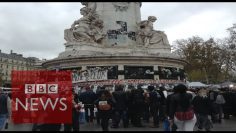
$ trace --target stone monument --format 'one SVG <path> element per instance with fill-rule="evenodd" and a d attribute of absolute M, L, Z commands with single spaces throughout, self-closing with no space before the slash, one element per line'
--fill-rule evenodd
<path fill-rule="evenodd" d="M 69 28 L 64 30 L 65 47 L 65 51 L 61 52 L 57 58 L 48 61 L 43 64 L 47 69 L 80 69 L 77 73 L 77 78 L 80 77 L 79 81 L 83 82 L 90 81 L 97 81 L 100 74 L 100 79 L 105 80 L 111 80 L 109 79 L 117 80 L 134 79 L 138 78 L 138 73 L 145 70 L 145 74 L 144 75 L 150 72 L 152 76 L 146 79 L 160 80 L 161 70 L 164 72 L 165 67 L 173 68 L 173 70 L 178 71 L 183 69 L 183 66 L 186 62 L 178 57 L 178 56 L 171 53 L 171 48 L 166 34 L 162 31 L 157 30 L 153 26 L 157 19 L 155 16 L 150 16 L 145 20 L 141 20 L 141 15 L 140 10 L 141 6 L 141 2 L 81 2 L 83 6 L 80 10 L 82 17 L 74 21 Z M 87 75 L 90 75 L 90 78 L 81 78 L 82 72 L 86 71 Z M 184 76 L 182 77 L 176 73 L 175 80 L 183 80 Z M 133 77 L 131 72 L 130 72 L 133 66 L 138 72 L 133 72 Z M 108 69 L 114 71 L 109 78 L 109 73 Z"/>

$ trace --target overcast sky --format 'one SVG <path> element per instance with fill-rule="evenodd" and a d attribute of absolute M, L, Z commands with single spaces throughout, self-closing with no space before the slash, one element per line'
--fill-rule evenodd
<path fill-rule="evenodd" d="M 34 56 L 34 57 L 50 59 L 57 57 L 60 52 L 64 51 L 64 29 L 69 28 L 73 22 L 81 17 L 80 12 L 81 4 L 73 2 L 74 3 L 48 3 L 16 3 L 10 2 L 12 3 L 0 3 L 0 49 L 5 53 L 9 53 L 11 49 L 15 52 L 23 54 L 25 57 Z M 197 35 L 207 40 L 209 37 L 222 38 L 226 37 L 228 34 L 226 31 L 227 28 L 232 26 L 233 23 L 236 23 L 236 3 L 180 3 L 162 2 L 160 3 L 156 2 L 152 3 L 148 2 L 142 2 L 141 12 L 142 20 L 146 20 L 148 16 L 156 16 L 158 20 L 154 23 L 155 29 L 165 31 L 168 37 L 170 44 L 173 45 L 173 42 L 177 39 L 186 39 L 195 35 Z"/>

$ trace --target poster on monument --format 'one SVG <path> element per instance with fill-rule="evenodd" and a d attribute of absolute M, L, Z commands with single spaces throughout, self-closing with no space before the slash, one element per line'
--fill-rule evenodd
<path fill-rule="evenodd" d="M 91 81 L 104 80 L 113 79 L 117 79 L 118 77 L 117 73 L 118 67 L 119 66 L 87 66 L 85 70 L 80 69 L 75 71 L 73 71 L 72 76 L 73 82 L 78 82 Z"/>

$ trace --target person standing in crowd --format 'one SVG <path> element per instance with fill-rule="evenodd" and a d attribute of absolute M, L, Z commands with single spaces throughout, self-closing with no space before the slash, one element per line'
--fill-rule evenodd
<path fill-rule="evenodd" d="M 128 99 L 126 93 L 124 91 L 124 87 L 122 85 L 118 85 L 117 87 L 116 85 L 115 92 L 112 93 L 112 95 L 115 101 L 113 113 L 113 117 L 112 121 L 113 125 L 112 126 L 113 128 L 117 128 L 119 127 L 120 119 L 124 120 L 123 121 L 123 125 L 125 129 L 126 128 L 128 127 L 127 112 L 127 105 Z"/>
<path fill-rule="evenodd" d="M 145 89 L 144 92 L 144 99 L 145 97 L 144 102 L 144 107 L 143 120 L 144 120 L 148 123 L 149 123 L 150 115 L 150 94 L 149 96 L 150 91 L 147 89 Z"/>
<path fill-rule="evenodd" d="M 127 115 L 128 123 L 127 123 L 129 127 L 130 122 L 131 120 L 131 124 L 134 125 L 133 116 L 134 113 L 132 113 L 136 110 L 133 109 L 132 99 L 131 96 L 131 92 L 134 88 L 135 90 L 134 86 L 128 86 L 128 88 L 125 93 L 126 93 L 128 99 L 126 100 L 128 100 L 127 105 Z"/>
<path fill-rule="evenodd" d="M 4 128 L 7 121 L 8 118 L 9 120 L 10 116 L 10 110 L 9 110 L 11 105 L 10 104 L 11 100 L 10 99 L 6 93 L 4 93 L 2 88 L 0 88 L 0 131 L 4 129 L 2 128 Z"/>
<path fill-rule="evenodd" d="M 93 90 L 91 90 L 89 86 L 87 86 L 85 87 L 86 91 L 81 93 L 79 97 L 79 100 L 84 104 L 85 114 L 85 118 L 87 122 L 88 123 L 93 122 L 94 116 L 94 103 L 97 98 L 95 92 L 94 94 Z"/>
<path fill-rule="evenodd" d="M 174 91 L 168 95 L 166 101 L 166 106 L 167 104 L 166 109 L 166 114 L 168 118 L 167 118 L 169 121 L 170 117 L 170 107 L 171 99 L 173 96 L 173 95 L 177 93 L 176 88 L 175 86 L 172 91 Z M 176 131 L 177 129 L 177 127 L 175 123 L 172 123 L 171 128 L 170 126 L 171 130 L 172 131 Z"/>
<path fill-rule="evenodd" d="M 132 121 L 134 126 L 137 127 L 143 127 L 142 123 L 141 122 L 141 118 L 143 113 L 144 107 L 144 96 L 143 94 L 144 92 L 141 85 L 139 85 L 138 84 L 137 89 L 135 89 L 131 90 L 131 94 L 130 99 L 132 102 L 133 111 L 131 112 L 133 113 L 132 116 L 131 121 Z"/>
<path fill-rule="evenodd" d="M 208 95 L 209 93 L 209 98 L 211 102 L 211 110 L 212 108 L 211 115 L 211 119 L 213 123 L 216 123 L 217 121 L 217 115 L 218 111 L 217 110 L 217 106 L 215 102 L 217 95 L 219 90 L 217 89 L 215 90 L 214 90 L 209 91 Z"/>
<path fill-rule="evenodd" d="M 232 90 L 232 106 L 233 104 L 232 111 L 232 115 L 236 117 L 236 90 Z"/>
<path fill-rule="evenodd" d="M 78 95 L 75 93 L 73 93 L 72 98 L 72 106 L 73 104 L 72 109 L 72 124 L 64 124 L 64 131 L 73 131 L 71 130 L 75 131 L 79 131 L 80 126 L 79 119 L 80 112 L 81 106 L 79 103 L 78 99 Z"/>
<path fill-rule="evenodd" d="M 231 90 L 230 92 L 229 88 L 225 88 L 224 93 L 222 94 L 225 99 L 225 104 L 223 104 L 223 107 L 224 119 L 230 119 L 230 115 L 232 111 L 233 113 L 232 107 L 233 109 L 233 99 L 232 95 L 233 97 Z"/>
<path fill-rule="evenodd" d="M 192 99 L 192 95 L 187 93 L 186 94 L 187 88 L 184 84 L 178 84 L 175 89 L 176 89 L 176 94 L 173 95 L 171 99 L 170 106 L 170 120 L 169 120 L 171 124 L 175 123 L 177 127 L 177 131 L 193 131 L 196 121 L 196 117 L 192 108 L 192 103 L 191 105 Z"/>
<path fill-rule="evenodd" d="M 207 90 L 202 88 L 198 91 L 198 95 L 196 96 L 195 97 L 192 102 L 194 109 L 194 111 L 197 117 L 197 122 L 198 130 L 201 131 L 203 129 L 207 130 L 205 131 L 210 131 L 211 128 L 213 128 L 211 123 L 208 117 L 209 114 L 210 116 L 211 108 L 211 104 L 210 100 L 207 95 Z"/>
<path fill-rule="evenodd" d="M 218 111 L 217 115 L 218 121 L 220 124 L 222 120 L 223 110 L 223 104 L 225 104 L 225 100 L 222 94 L 222 92 L 219 92 L 217 96 L 215 101 L 217 110 Z"/>
<path fill-rule="evenodd" d="M 109 124 L 109 119 L 111 118 L 113 105 L 114 105 L 114 100 L 113 102 L 112 97 L 109 91 L 108 90 L 104 90 L 103 92 L 102 90 L 100 97 L 94 102 L 96 103 L 94 103 L 98 110 L 99 118 L 100 116 L 102 129 L 104 131 L 108 131 L 109 129 L 108 130 Z"/>
<path fill-rule="evenodd" d="M 159 112 L 160 104 L 161 94 L 160 96 L 159 92 L 156 91 L 154 86 L 148 86 L 148 90 L 150 91 L 149 96 L 150 94 L 150 111 L 153 118 L 153 125 L 150 127 L 153 127 L 158 128 L 159 126 Z"/>
<path fill-rule="evenodd" d="M 105 91 L 105 87 L 101 86 L 103 87 L 98 86 L 96 92 L 96 96 L 97 98 L 101 97 L 101 94 Z M 101 121 L 100 123 L 100 117 L 98 112 L 97 110 L 96 115 L 97 124 L 100 125 Z"/>
<path fill-rule="evenodd" d="M 159 114 L 159 119 L 162 121 L 164 121 L 166 114 L 165 115 L 166 102 L 166 98 L 164 92 L 166 91 L 165 87 L 161 86 L 162 87 L 159 87 L 158 93 L 159 93 L 161 97 L 160 98 Z"/>

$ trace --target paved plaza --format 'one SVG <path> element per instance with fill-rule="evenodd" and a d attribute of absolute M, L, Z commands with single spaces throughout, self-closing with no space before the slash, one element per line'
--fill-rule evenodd
<path fill-rule="evenodd" d="M 232 117 L 228 120 L 223 119 L 221 124 L 217 123 L 212 126 L 214 126 L 212 130 L 213 131 L 236 131 L 236 117 Z M 122 127 L 114 129 L 115 128 L 109 128 L 110 131 L 163 131 L 163 128 L 161 124 L 159 128 L 153 128 L 149 127 L 152 125 L 149 123 L 143 123 L 144 127 L 140 128 L 130 126 L 129 128 L 124 128 Z M 11 122 L 8 129 L 3 131 L 31 131 L 32 127 L 32 124 L 25 124 L 13 125 Z M 83 131 L 102 131 L 101 127 L 95 122 L 93 123 L 85 124 L 81 124 L 80 128 L 82 132 Z M 195 131 L 197 130 L 195 126 Z M 111 126 L 111 121 L 110 124 Z M 62 128 L 61 130 L 63 130 Z"/>

